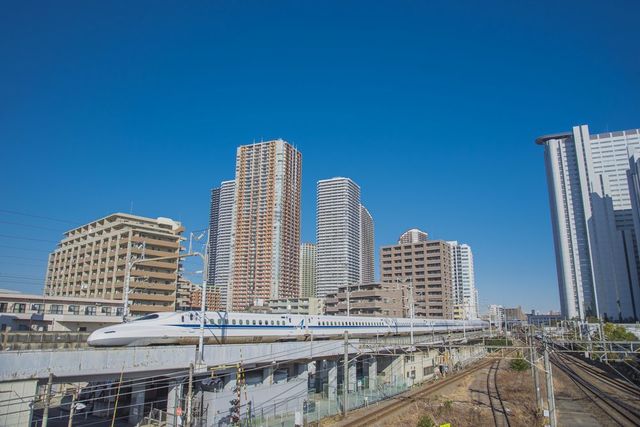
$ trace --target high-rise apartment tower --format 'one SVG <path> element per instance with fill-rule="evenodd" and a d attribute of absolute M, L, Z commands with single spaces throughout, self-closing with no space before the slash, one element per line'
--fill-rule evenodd
<path fill-rule="evenodd" d="M 360 187 L 349 178 L 338 177 L 319 181 L 317 185 L 317 226 L 316 233 L 317 255 L 317 293 L 320 298 L 330 294 L 336 293 L 338 287 L 360 283 L 361 268 L 360 264 L 361 254 L 361 218 Z"/>
<path fill-rule="evenodd" d="M 231 273 L 227 297 L 228 310 L 242 311 L 256 305 L 263 305 L 268 299 L 291 298 L 298 297 L 299 287 L 300 215 L 301 171 L 302 158 L 300 152 L 287 142 L 280 139 L 238 147 L 236 159 L 235 195 L 232 224 L 230 269 Z"/>
<path fill-rule="evenodd" d="M 459 306 L 462 310 L 462 317 L 466 319 L 474 319 L 479 317 L 478 309 L 477 294 L 475 284 L 475 277 L 472 251 L 469 245 L 465 244 L 459 244 L 456 240 L 448 242 L 451 250 L 452 301 L 455 306 Z"/>
<path fill-rule="evenodd" d="M 231 239 L 233 216 L 233 210 L 235 194 L 235 185 L 234 181 L 225 181 L 221 183 L 220 187 L 212 189 L 211 194 L 211 200 L 209 234 L 209 258 L 208 262 L 207 283 L 210 286 L 215 286 L 219 292 L 222 307 L 226 307 L 227 297 L 227 290 L 230 274 Z"/>

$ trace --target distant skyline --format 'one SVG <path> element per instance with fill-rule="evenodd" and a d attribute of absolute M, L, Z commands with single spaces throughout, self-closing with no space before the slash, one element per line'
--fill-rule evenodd
<path fill-rule="evenodd" d="M 431 239 L 455 240 L 472 246 L 481 312 L 491 303 L 541 310 L 560 309 L 543 156 L 534 138 L 587 123 L 592 133 L 640 128 L 640 58 L 636 54 L 640 31 L 635 22 L 640 6 L 639 2 L 538 2 L 526 5 L 508 2 L 403 3 L 391 2 L 280 2 L 277 7 L 261 2 L 226 2 L 183 5 L 159 2 L 105 3 L 27 1 L 6 4 L 0 19 L 0 138 L 4 160 L 0 174 L 0 287 L 40 293 L 48 255 L 66 230 L 117 211 L 153 217 L 166 216 L 182 222 L 190 232 L 208 227 L 210 189 L 235 176 L 235 148 L 255 141 L 284 138 L 302 152 L 302 242 L 315 242 L 316 182 L 339 175 L 353 179 L 362 188 L 362 200 L 375 222 L 376 258 L 381 245 L 394 244 L 403 232 L 414 227 L 428 232 Z"/>

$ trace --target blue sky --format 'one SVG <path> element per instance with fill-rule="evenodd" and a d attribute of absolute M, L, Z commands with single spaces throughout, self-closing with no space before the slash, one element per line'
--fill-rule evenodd
<path fill-rule="evenodd" d="M 5 2 L 0 19 L 0 135 L 3 160 L 0 175 L 0 287 L 39 293 L 48 254 L 65 230 L 116 211 L 180 219 L 190 231 L 206 227 L 210 187 L 233 177 L 236 146 L 257 140 L 281 137 L 296 145 L 303 155 L 302 234 L 304 241 L 315 240 L 315 181 L 334 176 L 349 176 L 361 186 L 363 201 L 375 218 L 377 246 L 393 243 L 406 228 L 420 227 L 433 237 L 470 243 L 474 251 L 481 306 L 494 303 L 546 310 L 559 307 L 542 149 L 532 142 L 538 135 L 568 130 L 573 125 L 588 123 L 594 132 L 640 127 L 639 2 L 402 2 L 189 2 L 35 2 Z"/>

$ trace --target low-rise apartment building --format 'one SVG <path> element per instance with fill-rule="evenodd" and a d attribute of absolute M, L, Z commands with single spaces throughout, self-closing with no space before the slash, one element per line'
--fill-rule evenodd
<path fill-rule="evenodd" d="M 394 245 L 382 246 L 380 250 L 380 266 L 381 282 L 386 283 L 396 283 L 407 289 L 413 288 L 414 296 L 415 317 L 424 318 L 438 318 L 453 319 L 451 263 L 450 248 L 446 241 L 440 240 L 417 240 Z"/>
<path fill-rule="evenodd" d="M 9 291 L 0 291 L 0 331 L 45 331 L 78 332 L 90 332 L 105 326 L 122 322 L 123 302 L 115 300 L 77 298 L 73 297 L 56 297 L 18 293 Z"/>
<path fill-rule="evenodd" d="M 65 296 L 95 300 L 122 300 L 128 270 L 131 278 L 129 290 L 130 314 L 134 316 L 153 312 L 174 311 L 176 306 L 178 270 L 180 266 L 180 253 L 183 228 L 180 223 L 167 218 L 155 219 L 120 213 L 115 213 L 67 232 L 53 253 L 49 257 L 45 288 L 45 295 L 54 297 Z"/>
<path fill-rule="evenodd" d="M 290 314 L 313 315 L 323 315 L 325 308 L 325 300 L 321 298 L 310 297 L 308 298 L 280 299 L 269 301 L 269 312 L 273 314 Z"/>
<path fill-rule="evenodd" d="M 402 287 L 396 284 L 388 283 L 371 283 L 359 285 L 345 286 L 338 287 L 338 293 L 326 295 L 325 304 L 325 313 L 328 315 L 340 315 L 386 317 L 407 317 L 408 311 L 403 289 Z"/>

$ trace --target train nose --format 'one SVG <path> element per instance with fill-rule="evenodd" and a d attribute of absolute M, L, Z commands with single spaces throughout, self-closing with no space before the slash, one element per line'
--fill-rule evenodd
<path fill-rule="evenodd" d="M 116 331 L 110 328 L 104 328 L 95 331 L 89 335 L 87 341 L 87 345 L 97 347 L 104 346 L 123 345 L 118 341 L 122 341 L 118 337 Z"/>

